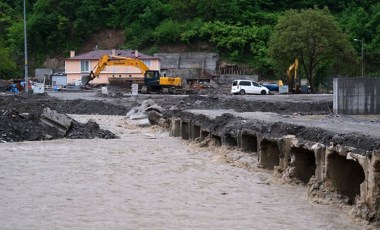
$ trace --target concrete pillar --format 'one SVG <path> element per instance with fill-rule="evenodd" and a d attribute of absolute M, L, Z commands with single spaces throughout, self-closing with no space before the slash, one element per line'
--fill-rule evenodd
<path fill-rule="evenodd" d="M 290 151 L 292 143 L 295 139 L 295 136 L 293 135 L 288 135 L 284 136 L 277 141 L 280 153 L 280 158 L 279 167 L 282 169 L 286 169 L 290 164 Z"/>
<path fill-rule="evenodd" d="M 376 151 L 378 152 L 374 152 L 368 160 L 369 162 L 368 167 L 367 188 L 365 200 L 369 207 L 372 211 L 377 211 L 377 216 L 379 216 L 380 214 L 380 151 Z"/>
<path fill-rule="evenodd" d="M 327 170 L 326 163 L 326 149 L 324 145 L 317 143 L 313 145 L 312 148 L 314 152 L 316 164 L 315 174 L 315 178 L 320 181 L 324 181 L 326 177 Z"/>
<path fill-rule="evenodd" d="M 170 135 L 176 137 L 182 136 L 181 135 L 181 123 L 180 119 L 174 118 L 173 117 L 170 121 Z"/>

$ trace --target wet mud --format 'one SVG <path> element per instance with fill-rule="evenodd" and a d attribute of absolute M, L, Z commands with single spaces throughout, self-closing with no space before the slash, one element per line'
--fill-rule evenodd
<path fill-rule="evenodd" d="M 1 118 L 0 125 L 1 135 L 0 140 L 4 142 L 15 141 L 26 141 L 47 140 L 66 137 L 67 138 L 114 138 L 117 136 L 100 129 L 95 123 L 83 124 L 74 122 L 67 135 L 62 135 L 54 128 L 44 125 L 39 121 L 39 117 L 45 107 L 63 114 L 81 114 L 104 115 L 126 115 L 130 109 L 148 99 L 152 99 L 164 109 L 163 113 L 165 117 L 169 117 L 188 109 L 233 109 L 236 111 L 270 111 L 288 114 L 296 113 L 317 114 L 324 114 L 329 112 L 330 103 L 325 101 L 321 101 L 313 103 L 298 103 L 280 102 L 275 105 L 271 102 L 267 102 L 265 97 L 259 100 L 251 101 L 242 100 L 242 98 L 236 97 L 227 97 L 223 95 L 191 95 L 182 97 L 178 97 L 171 95 L 157 97 L 148 95 L 135 98 L 119 96 L 115 98 L 104 96 L 99 97 L 94 100 L 79 99 L 71 100 L 63 100 L 58 98 L 52 97 L 47 94 L 22 94 L 14 95 L 9 94 L 0 96 L 0 114 Z M 226 121 L 224 116 L 218 126 L 222 129 Z"/>

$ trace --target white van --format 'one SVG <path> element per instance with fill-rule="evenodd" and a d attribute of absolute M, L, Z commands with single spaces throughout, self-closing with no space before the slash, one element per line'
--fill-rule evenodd
<path fill-rule="evenodd" d="M 232 94 L 242 94 L 240 95 L 249 94 L 258 94 L 265 95 L 269 94 L 269 89 L 261 85 L 254 81 L 248 80 L 234 80 L 232 84 L 231 93 Z"/>

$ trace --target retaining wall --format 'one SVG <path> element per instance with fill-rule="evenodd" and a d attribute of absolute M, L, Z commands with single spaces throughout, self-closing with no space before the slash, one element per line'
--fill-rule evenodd
<path fill-rule="evenodd" d="M 204 73 L 208 73 L 213 74 L 217 70 L 219 61 L 219 55 L 216 53 L 194 52 L 190 52 L 186 53 L 157 53 L 153 56 L 160 59 L 161 71 L 169 76 L 173 76 L 177 75 L 182 77 L 184 79 L 193 79 L 200 78 Z"/>
<path fill-rule="evenodd" d="M 376 114 L 380 114 L 380 79 L 360 78 L 335 78 L 333 82 L 334 91 L 334 95 L 333 108 L 335 114 L 350 114 L 355 115 Z"/>
<path fill-rule="evenodd" d="M 213 70 L 217 70 L 217 64 L 219 60 L 219 55 L 216 53 L 191 52 L 189 53 L 157 53 L 153 55 L 160 59 L 161 69 L 196 69 Z"/>

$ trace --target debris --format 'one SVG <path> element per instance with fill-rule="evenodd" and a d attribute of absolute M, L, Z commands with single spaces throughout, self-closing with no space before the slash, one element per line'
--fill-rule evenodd
<path fill-rule="evenodd" d="M 73 120 L 72 125 L 66 137 L 72 139 L 91 139 L 96 138 L 109 139 L 113 139 L 118 138 L 116 135 L 111 132 L 107 130 L 100 129 L 99 125 L 94 121 L 90 120 L 86 123 L 85 124 L 77 122 L 78 121 Z"/>
<path fill-rule="evenodd" d="M 108 88 L 106 87 L 101 87 L 101 91 L 102 95 L 108 95 Z"/>
<path fill-rule="evenodd" d="M 156 125 L 162 122 L 162 114 L 163 110 L 161 106 L 157 105 L 152 99 L 148 99 L 148 100 L 143 101 L 141 105 L 139 106 L 134 107 L 128 112 L 126 116 L 130 119 L 130 123 L 137 125 L 141 127 L 145 126 Z"/>
<path fill-rule="evenodd" d="M 103 138 L 108 139 L 113 138 L 117 138 L 117 136 L 111 132 L 106 130 L 100 129 L 98 124 L 94 121 L 90 121 L 85 124 L 79 123 L 66 115 L 60 114 L 46 107 L 43 112 L 37 113 L 19 113 L 16 109 L 0 111 L 0 143 L 13 142 L 28 141 L 51 140 L 65 137 L 74 139 Z"/>
<path fill-rule="evenodd" d="M 149 122 L 153 125 L 158 125 L 162 119 L 162 113 L 160 113 L 155 110 L 150 110 L 152 111 L 148 111 L 148 118 Z"/>

